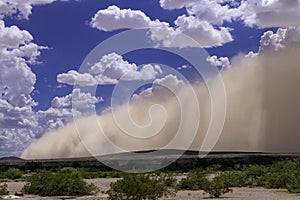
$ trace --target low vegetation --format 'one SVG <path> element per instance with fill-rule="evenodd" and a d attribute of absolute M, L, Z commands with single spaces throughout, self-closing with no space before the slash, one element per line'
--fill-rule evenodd
<path fill-rule="evenodd" d="M 0 173 L 0 179 L 9 179 L 11 180 L 18 179 L 22 178 L 23 174 L 21 171 L 21 170 L 13 168 L 9 168 L 8 170 L 1 172 Z"/>
<path fill-rule="evenodd" d="M 173 194 L 172 189 L 170 188 L 173 184 L 175 180 L 169 177 L 152 175 L 137 174 L 135 175 L 127 175 L 123 177 L 124 178 L 117 181 L 118 182 L 111 183 L 111 187 L 109 191 L 108 190 L 109 199 L 114 200 L 128 200 L 126 199 L 135 200 L 141 200 L 148 199 L 155 200 L 163 196 L 167 196 Z"/>
<path fill-rule="evenodd" d="M 202 190 L 206 193 L 207 193 L 212 197 L 217 198 L 226 193 L 231 192 L 229 181 L 228 182 L 227 176 L 223 175 L 217 175 L 213 178 L 210 181 L 208 177 L 210 170 L 206 171 L 196 171 L 188 174 L 186 178 L 184 178 L 179 182 L 178 187 L 179 189 L 190 190 Z"/>
<path fill-rule="evenodd" d="M 289 192 L 296 193 L 300 193 L 300 160 L 298 159 L 294 161 L 279 162 L 274 164 L 269 168 L 265 174 L 262 179 L 262 186 L 268 188 L 286 188 Z"/>
<path fill-rule="evenodd" d="M 207 172 L 202 170 L 199 170 L 189 173 L 187 177 L 182 179 L 179 183 L 178 186 L 179 189 L 188 190 L 198 190 L 203 189 L 206 184 L 207 186 L 207 182 L 206 175 L 207 177 Z"/>
<path fill-rule="evenodd" d="M 289 192 L 298 193 L 300 192 L 300 160 L 298 159 L 292 161 L 280 161 L 268 166 L 262 165 L 253 165 L 243 166 L 241 170 L 235 171 L 227 172 L 226 176 L 229 183 L 231 187 L 237 187 L 248 186 L 253 187 L 258 186 L 267 188 L 271 189 L 272 188 L 276 189 L 278 188 L 287 189 Z"/>
<path fill-rule="evenodd" d="M 0 180 L 3 182 L 18 179 L 26 179 L 28 183 L 24 186 L 23 191 L 26 194 L 31 194 L 43 196 L 78 196 L 90 194 L 96 191 L 95 186 L 87 184 L 83 179 L 100 178 L 120 178 L 119 180 L 111 184 L 111 188 L 107 193 L 110 199 L 114 200 L 133 199 L 131 200 L 156 199 L 163 196 L 172 195 L 178 190 L 202 190 L 211 197 L 216 198 L 230 192 L 232 187 L 248 187 L 281 188 L 293 193 L 300 193 L 300 158 L 293 160 L 276 162 L 272 164 L 236 164 L 229 167 L 218 164 L 211 165 L 204 168 L 199 166 L 187 171 L 177 170 L 175 165 L 171 171 L 164 169 L 151 174 L 128 174 L 110 169 L 106 170 L 101 168 L 94 167 L 88 168 L 83 167 L 42 170 L 33 168 L 29 170 L 23 170 L 11 168 L 0 172 Z M 4 195 L 8 193 L 6 184 L 0 183 L 0 195 Z M 186 176 L 178 182 L 174 177 L 185 174 Z"/>
<path fill-rule="evenodd" d="M 221 172 L 217 172 L 208 167 L 206 170 L 201 170 L 190 172 L 187 177 L 181 180 L 178 185 L 178 189 L 193 190 L 203 190 L 207 193 L 212 197 L 218 197 L 226 193 L 231 191 L 230 188 L 233 187 L 262 187 L 270 189 L 276 189 L 280 188 L 285 189 L 292 193 L 300 193 L 300 158 L 292 161 L 282 161 L 269 165 L 260 165 L 256 164 L 252 165 L 242 165 L 237 166 L 232 169 Z M 216 176 L 211 180 L 207 178 L 210 173 Z"/>
<path fill-rule="evenodd" d="M 124 172 L 114 171 L 100 171 L 96 169 L 91 170 L 89 169 L 79 168 L 78 170 L 82 178 L 87 179 L 104 178 L 121 178 L 123 176 Z"/>
<path fill-rule="evenodd" d="M 0 196 L 4 195 L 8 195 L 9 193 L 7 189 L 7 185 L 5 182 L 4 184 L 0 184 Z"/>
<path fill-rule="evenodd" d="M 211 180 L 208 180 L 206 185 L 203 188 L 204 191 L 210 195 L 210 197 L 217 198 L 218 198 L 222 195 L 233 191 L 230 189 L 230 185 L 228 182 L 225 176 L 221 175 L 219 175 L 215 177 Z"/>
<path fill-rule="evenodd" d="M 40 171 L 27 178 L 28 183 L 24 186 L 23 191 L 26 194 L 31 194 L 43 196 L 79 196 L 84 195 L 91 194 L 96 190 L 95 186 L 86 183 L 82 178 L 78 170 L 71 168 L 64 168 L 59 170 L 55 173 L 47 171 Z"/>

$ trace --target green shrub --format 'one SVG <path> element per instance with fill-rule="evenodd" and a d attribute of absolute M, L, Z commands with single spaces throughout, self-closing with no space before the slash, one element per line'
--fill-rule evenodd
<path fill-rule="evenodd" d="M 293 193 L 300 193 L 300 179 L 298 178 L 296 178 L 292 180 L 291 183 L 288 183 L 285 188 L 290 192 Z"/>
<path fill-rule="evenodd" d="M 43 196 L 77 196 L 91 194 L 95 190 L 95 186 L 87 184 L 82 178 L 77 170 L 72 168 L 63 168 L 54 173 L 47 171 L 41 171 L 34 174 L 28 178 L 28 183 L 23 187 L 23 192 L 27 194 L 31 194 Z"/>
<path fill-rule="evenodd" d="M 237 176 L 231 176 L 234 174 L 229 173 L 225 173 L 217 176 L 211 180 L 211 181 L 206 178 L 207 176 L 207 172 L 203 171 L 198 171 L 191 173 L 185 178 L 180 181 L 178 186 L 180 189 L 191 190 L 200 190 L 200 189 L 207 193 L 212 197 L 216 198 L 221 196 L 223 194 L 230 192 L 231 190 L 229 187 L 231 186 L 230 183 L 232 181 L 232 177 L 239 177 Z"/>
<path fill-rule="evenodd" d="M 31 172 L 38 172 L 36 171 L 44 169 L 43 164 L 40 162 L 33 161 L 29 162 L 26 162 L 24 167 L 22 168 L 25 170 Z"/>
<path fill-rule="evenodd" d="M 296 160 L 292 161 L 286 161 L 278 162 L 274 164 L 269 168 L 267 173 L 263 177 L 263 186 L 267 188 L 285 188 L 289 190 L 287 191 L 294 192 L 300 193 L 300 167 L 299 160 Z"/>
<path fill-rule="evenodd" d="M 201 170 L 202 171 L 197 171 L 189 173 L 186 178 L 183 178 L 179 183 L 178 187 L 179 189 L 190 190 L 197 190 L 202 189 L 208 184 L 208 180 L 206 178 L 207 175 L 206 172 Z"/>
<path fill-rule="evenodd" d="M 114 171 L 89 171 L 85 169 L 79 169 L 80 175 L 81 173 L 82 178 L 87 179 L 104 178 L 121 178 L 123 174 L 122 172 Z"/>
<path fill-rule="evenodd" d="M 160 178 L 160 180 L 162 180 L 164 184 L 168 187 L 175 187 L 176 185 L 177 180 L 176 179 L 174 176 L 168 175 L 161 175 Z"/>
<path fill-rule="evenodd" d="M 300 193 L 300 159 L 293 160 L 287 161 L 282 161 L 276 162 L 270 165 L 260 165 L 256 164 L 244 165 L 234 165 L 233 169 L 229 171 L 223 172 L 222 174 L 211 181 L 207 181 L 205 173 L 210 174 L 222 169 L 216 165 L 213 165 L 207 168 L 206 172 L 192 172 L 186 178 L 181 180 L 178 186 L 180 189 L 195 190 L 201 189 L 211 193 L 211 196 L 215 196 L 220 194 L 228 192 L 228 187 L 261 186 L 267 188 L 282 188 L 286 189 L 290 192 L 295 193 Z"/>
<path fill-rule="evenodd" d="M 166 196 L 172 193 L 171 189 L 167 187 L 163 179 L 157 176 L 153 175 L 152 176 L 148 175 L 137 174 L 135 175 L 126 175 L 121 179 L 116 182 L 112 183 L 111 182 L 111 187 L 109 191 L 107 192 L 109 196 L 109 199 L 114 200 L 128 200 L 126 199 L 135 200 L 140 200 L 149 199 L 154 200 L 160 198 L 158 197 Z"/>
<path fill-rule="evenodd" d="M 250 165 L 246 167 L 242 170 L 241 176 L 242 180 L 244 186 L 263 186 L 263 176 L 267 173 L 268 169 L 266 166 L 260 165 Z"/>
<path fill-rule="evenodd" d="M 206 171 L 213 173 L 212 172 L 220 171 L 222 167 L 220 164 L 215 164 L 208 166 L 206 169 Z"/>
<path fill-rule="evenodd" d="M 275 188 L 286 188 L 287 185 L 291 185 L 295 177 L 294 178 L 294 174 L 287 172 L 267 172 L 263 177 L 263 186 L 266 188 L 270 188 L 268 189 Z"/>
<path fill-rule="evenodd" d="M 229 172 L 223 172 L 222 175 L 223 180 L 224 180 L 229 187 L 243 187 L 247 186 L 247 185 L 244 180 L 244 178 L 242 172 L 236 171 L 231 171 Z"/>
<path fill-rule="evenodd" d="M 220 176 L 216 176 L 213 180 L 209 181 L 208 182 L 203 188 L 204 191 L 210 195 L 210 197 L 217 198 L 218 198 L 222 195 L 229 192 L 233 192 L 232 191 L 230 188 L 227 178 L 227 176 L 219 175 Z"/>
<path fill-rule="evenodd" d="M 11 168 L 7 169 L 9 170 L 0 173 L 0 178 L 3 179 L 17 179 L 21 178 L 23 174 L 22 173 L 19 169 Z"/>
<path fill-rule="evenodd" d="M 6 183 L 2 185 L 0 185 L 0 196 L 4 195 L 8 195 L 9 193 L 7 189 L 7 184 Z"/>
<path fill-rule="evenodd" d="M 269 166 L 259 165 L 254 165 L 244 166 L 240 172 L 235 174 L 228 175 L 227 180 L 231 179 L 231 184 L 229 185 L 234 187 L 239 186 L 261 186 L 267 188 L 284 188 L 291 192 L 295 193 L 300 193 L 300 159 L 296 159 L 292 161 L 284 161 L 276 162 Z"/>

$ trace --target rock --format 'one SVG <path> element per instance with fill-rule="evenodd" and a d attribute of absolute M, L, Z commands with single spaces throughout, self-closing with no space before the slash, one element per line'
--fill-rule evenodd
<path fill-rule="evenodd" d="M 21 192 L 15 192 L 15 196 L 23 196 L 25 195 Z"/>

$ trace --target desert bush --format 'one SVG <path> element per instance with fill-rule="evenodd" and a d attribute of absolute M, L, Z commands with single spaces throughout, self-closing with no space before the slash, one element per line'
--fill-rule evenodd
<path fill-rule="evenodd" d="M 171 189 L 166 186 L 164 179 L 161 178 L 155 175 L 149 175 L 138 174 L 134 175 L 126 175 L 121 179 L 116 182 L 112 183 L 111 182 L 110 190 L 107 192 L 109 196 L 109 199 L 114 200 L 123 200 L 127 199 L 134 200 L 140 200 L 149 199 L 154 200 L 160 198 L 158 197 L 166 196 L 172 194 L 172 193 Z"/>
<path fill-rule="evenodd" d="M 210 173 L 218 171 L 220 171 L 222 167 L 220 164 L 214 164 L 212 165 L 211 165 L 207 167 L 206 166 L 206 171 L 210 172 Z"/>
<path fill-rule="evenodd" d="M 207 184 L 208 180 L 206 178 L 207 174 L 206 172 L 202 170 L 197 170 L 199 171 L 192 172 L 188 174 L 186 178 L 184 178 L 179 182 L 178 187 L 179 189 L 190 190 L 196 190 L 203 189 L 203 187 Z"/>
<path fill-rule="evenodd" d="M 54 173 L 47 171 L 41 171 L 34 174 L 28 178 L 28 183 L 23 187 L 23 192 L 27 194 L 31 194 L 43 196 L 77 196 L 91 194 L 95 190 L 95 186 L 86 183 L 82 178 L 77 170 L 72 168 L 63 168 Z"/>
<path fill-rule="evenodd" d="M 226 177 L 231 187 L 252 186 L 260 186 L 271 189 L 272 188 L 284 188 L 291 192 L 295 193 L 300 193 L 300 162 L 299 158 L 294 160 L 286 161 L 282 161 L 276 162 L 271 165 L 267 166 L 263 165 L 255 165 L 243 166 L 239 172 L 235 171 L 236 172 L 227 173 Z"/>
<path fill-rule="evenodd" d="M 194 190 L 202 189 L 209 193 L 213 196 L 228 192 L 228 187 L 240 187 L 251 186 L 249 187 L 261 186 L 267 188 L 282 188 L 286 189 L 290 192 L 295 193 L 300 193 L 300 159 L 293 160 L 287 161 L 282 161 L 276 162 L 270 165 L 260 165 L 256 164 L 244 165 L 235 165 L 230 171 L 226 171 L 221 174 L 211 181 L 206 180 L 207 174 L 214 174 L 221 170 L 217 165 L 215 166 L 207 167 L 206 171 L 202 171 L 190 172 L 186 178 L 181 180 L 178 186 L 180 190 L 181 189 Z"/>
<path fill-rule="evenodd" d="M 228 172 L 224 172 L 221 174 L 223 179 L 229 187 L 243 187 L 247 186 L 247 185 L 244 180 L 244 178 L 242 174 L 242 172 L 238 171 L 230 171 Z"/>
<path fill-rule="evenodd" d="M 1 197 L 3 195 L 8 195 L 9 193 L 7 189 L 7 184 L 5 183 L 3 184 L 1 184 L 0 187 L 0 193 Z"/>
<path fill-rule="evenodd" d="M 263 176 L 267 173 L 268 169 L 267 167 L 263 165 L 259 165 L 255 164 L 255 165 L 244 166 L 241 172 L 240 174 L 239 172 L 240 185 L 243 186 L 263 186 Z"/>
<path fill-rule="evenodd" d="M 300 193 L 300 159 L 290 161 L 284 161 L 276 162 L 269 166 L 259 165 L 254 165 L 244 166 L 239 173 L 235 174 L 228 175 L 227 180 L 231 179 L 231 186 L 235 187 L 246 186 L 261 186 L 267 188 L 284 188 L 291 192 L 295 192 Z"/>
<path fill-rule="evenodd" d="M 123 172 L 115 171 L 88 171 L 84 169 L 79 169 L 80 175 L 81 173 L 82 178 L 87 179 L 104 178 L 121 178 L 123 174 Z"/>
<path fill-rule="evenodd" d="M 284 161 L 273 164 L 268 170 L 268 171 L 263 177 L 263 186 L 267 188 L 285 188 L 289 190 L 287 191 L 294 192 L 300 193 L 300 167 L 299 160 L 295 160 L 293 161 Z"/>
<path fill-rule="evenodd" d="M 211 197 L 216 198 L 221 196 L 222 195 L 231 191 L 230 186 L 233 177 L 238 178 L 238 176 L 231 176 L 235 174 L 228 173 L 224 173 L 220 175 L 216 175 L 212 180 L 208 180 L 207 175 L 207 171 L 197 171 L 192 173 L 191 173 L 185 178 L 180 181 L 178 186 L 180 189 L 191 190 L 204 190 L 204 192 L 208 193 Z"/>
<path fill-rule="evenodd" d="M 40 162 L 33 161 L 29 162 L 26 162 L 24 167 L 22 168 L 25 170 L 31 172 L 38 172 L 36 171 L 44 169 L 43 164 Z"/>
<path fill-rule="evenodd" d="M 0 173 L 0 179 L 18 179 L 22 177 L 23 173 L 22 174 L 21 170 L 13 168 L 9 168 L 8 170 Z"/>
<path fill-rule="evenodd" d="M 164 184 L 168 187 L 172 187 L 176 186 L 176 178 L 167 176 L 167 178 L 166 176 L 164 180 L 163 178 Z"/>
<path fill-rule="evenodd" d="M 202 188 L 204 191 L 210 195 L 210 197 L 217 198 L 218 198 L 222 195 L 232 191 L 228 182 L 227 176 L 221 175 L 219 175 L 215 177 L 210 181 L 208 181 L 206 185 Z"/>
<path fill-rule="evenodd" d="M 170 173 L 171 174 L 167 173 L 168 174 L 164 173 L 159 174 L 161 175 L 157 175 L 155 176 L 159 176 L 159 180 L 163 182 L 166 185 L 164 186 L 171 187 L 176 187 L 177 181 L 175 177 Z"/>
<path fill-rule="evenodd" d="M 289 192 L 294 193 L 300 193 L 300 180 L 297 176 L 297 179 L 296 177 L 289 182 L 291 183 L 287 183 L 285 187 Z"/>

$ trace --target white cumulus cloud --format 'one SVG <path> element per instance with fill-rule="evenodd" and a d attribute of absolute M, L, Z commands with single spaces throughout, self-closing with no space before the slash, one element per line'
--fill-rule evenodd
<path fill-rule="evenodd" d="M 87 73 L 85 73 L 81 74 L 74 70 L 71 70 L 66 73 L 58 74 L 57 77 L 57 81 L 60 83 L 62 83 L 70 85 L 90 86 L 97 85 L 97 81 L 95 79 L 91 74 Z"/>
<path fill-rule="evenodd" d="M 242 17 L 246 24 L 250 26 L 256 25 L 260 27 L 281 27 L 300 26 L 300 1 L 298 0 L 246 0 L 248 1 L 243 1 L 239 9 L 242 13 Z"/>
<path fill-rule="evenodd" d="M 165 9 L 171 10 L 175 9 L 179 9 L 192 4 L 195 3 L 199 2 L 199 0 L 183 0 L 185 1 L 181 0 L 160 0 L 160 6 Z"/>
<path fill-rule="evenodd" d="M 192 16 L 181 15 L 183 16 L 179 16 L 175 22 L 176 28 L 168 27 L 161 28 L 159 29 L 155 29 L 151 30 L 152 34 L 151 35 L 152 40 L 160 43 L 166 47 L 181 47 L 179 48 L 188 47 L 194 47 L 200 46 L 208 48 L 215 46 L 221 46 L 226 43 L 233 41 L 232 36 L 230 32 L 231 29 L 224 27 L 216 28 L 211 24 L 206 21 L 200 19 Z M 189 42 L 191 41 L 185 37 L 189 37 L 198 43 L 193 42 Z"/>
<path fill-rule="evenodd" d="M 175 0 L 160 0 L 160 4 L 162 8 L 171 10 L 174 9 L 185 8 L 190 16 L 194 16 L 202 20 L 205 20 L 212 24 L 218 25 L 222 25 L 224 21 L 241 20 L 247 25 L 251 27 L 256 26 L 261 28 L 272 27 L 283 27 L 300 26 L 300 11 L 300 0 L 248 0 L 239 2 L 235 0 L 189 0 L 185 1 Z"/>
<path fill-rule="evenodd" d="M 266 50 L 274 50 L 276 51 L 282 48 L 284 48 L 288 45 L 294 43 L 299 43 L 300 41 L 300 27 L 291 27 L 287 28 L 279 28 L 275 33 L 272 31 L 267 31 L 261 36 L 259 52 L 262 52 Z"/>
<path fill-rule="evenodd" d="M 107 7 L 109 8 L 103 10 L 99 10 L 94 16 L 91 21 L 91 26 L 100 30 L 106 31 L 110 31 L 118 29 L 129 28 L 143 28 L 156 27 L 160 27 L 162 23 L 158 20 L 152 21 L 146 14 L 139 10 L 124 9 L 120 9 L 120 8 L 114 5 L 112 6 Z"/>
<path fill-rule="evenodd" d="M 141 100 L 143 98 L 149 98 L 153 97 L 153 93 L 155 92 L 157 93 L 162 92 L 162 93 L 166 92 L 166 89 L 174 92 L 175 91 L 179 91 L 185 84 L 183 80 L 178 79 L 178 77 L 172 74 L 169 74 L 162 78 L 156 79 L 153 81 L 152 86 L 144 90 L 138 94 L 133 95 L 132 100 L 135 101 Z"/>
<path fill-rule="evenodd" d="M 137 28 L 150 28 L 150 38 L 155 42 L 166 47 L 192 47 L 196 46 L 194 42 L 187 42 L 186 35 L 194 39 L 203 47 L 207 47 L 220 46 L 233 40 L 229 28 L 223 27 L 214 27 L 210 21 L 220 22 L 219 15 L 213 17 L 209 16 L 205 19 L 198 18 L 194 16 L 179 16 L 175 22 L 175 27 L 170 26 L 170 24 L 159 20 L 151 20 L 146 14 L 139 10 L 121 9 L 116 6 L 111 6 L 106 9 L 99 10 L 91 20 L 91 26 L 104 31 L 110 31 L 124 28 L 128 28 L 132 29 Z M 221 14 L 226 17 L 228 13 Z M 215 10 L 219 10 L 218 6 Z M 225 6 L 224 9 L 228 9 Z M 198 12 L 200 12 L 198 8 Z"/>
<path fill-rule="evenodd" d="M 221 25 L 225 22 L 223 21 L 227 21 L 231 22 L 233 18 L 234 19 L 238 18 L 241 14 L 241 11 L 237 8 L 231 8 L 227 5 L 222 5 L 217 1 L 206 0 L 204 1 L 199 2 L 199 0 L 188 6 L 186 8 L 189 15 L 197 17 L 199 19 L 204 20 L 210 23 L 218 25 Z"/>
<path fill-rule="evenodd" d="M 141 67 L 139 67 L 134 63 L 130 63 L 124 60 L 122 56 L 115 53 L 111 53 L 103 56 L 100 61 L 94 64 L 90 68 L 90 72 L 81 74 L 73 70 L 57 75 L 57 82 L 64 83 L 69 85 L 88 86 L 100 85 L 113 84 L 117 84 L 120 79 L 125 80 L 148 80 L 155 79 L 157 75 L 163 72 L 162 71 L 159 65 L 152 65 L 148 64 Z"/>
<path fill-rule="evenodd" d="M 68 1 L 66 0 L 1 0 L 0 3 L 0 19 L 5 17 L 6 16 L 10 16 L 15 15 L 20 18 L 28 19 L 31 14 L 32 14 L 32 10 L 33 6 L 38 5 L 50 4 L 51 3 L 55 1 Z"/>
<path fill-rule="evenodd" d="M 4 21 L 0 20 L 0 93 L 0 137 L 1 135 L 0 146 L 5 146 L 6 148 L 0 150 L 0 155 L 13 149 L 13 152 L 20 152 L 29 141 L 37 133 L 33 130 L 38 126 L 38 120 L 32 108 L 38 104 L 32 99 L 32 93 L 35 88 L 34 86 L 36 82 L 36 76 L 31 69 L 29 65 L 37 62 L 37 58 L 40 54 L 40 50 L 46 48 L 33 43 L 32 44 L 33 37 L 28 31 L 22 30 L 16 26 L 6 26 Z"/>
<path fill-rule="evenodd" d="M 51 105 L 52 108 L 67 108 L 71 109 L 73 105 L 75 110 L 75 108 L 77 108 L 81 109 L 88 108 L 95 108 L 95 104 L 99 103 L 99 102 L 103 101 L 103 99 L 98 97 L 93 96 L 91 93 L 87 93 L 81 92 L 82 91 L 78 88 L 75 88 L 72 93 L 62 97 L 56 97 L 52 100 Z"/>
<path fill-rule="evenodd" d="M 211 56 L 206 59 L 206 61 L 210 63 L 210 65 L 214 66 L 215 67 L 219 67 L 226 68 L 230 67 L 230 62 L 228 58 L 229 57 L 219 57 L 218 59 L 218 57 L 214 55 L 215 56 Z"/>
<path fill-rule="evenodd" d="M 134 63 L 130 63 L 124 60 L 122 56 L 115 53 L 111 53 L 106 55 L 101 58 L 99 62 L 96 63 L 91 67 L 90 72 L 93 74 L 100 84 L 109 84 L 118 82 L 119 79 L 122 78 L 122 80 L 150 80 L 155 78 L 158 74 L 162 73 L 160 66 L 156 65 L 152 65 L 148 64 L 140 68 Z"/>

